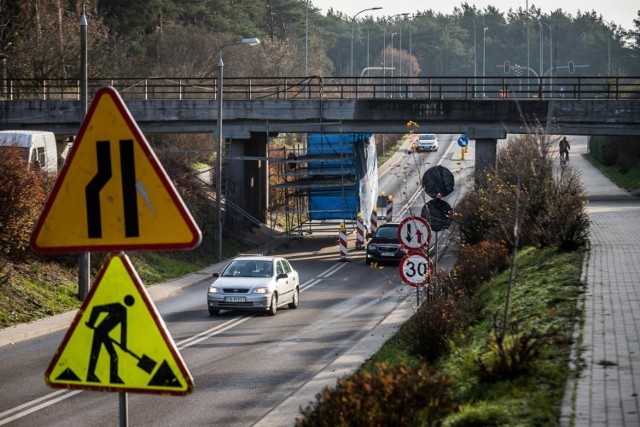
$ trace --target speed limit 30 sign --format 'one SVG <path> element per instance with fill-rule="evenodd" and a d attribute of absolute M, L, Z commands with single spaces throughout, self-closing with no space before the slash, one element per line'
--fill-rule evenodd
<path fill-rule="evenodd" d="M 416 287 L 422 286 L 429 283 L 430 276 L 433 274 L 433 263 L 427 255 L 421 252 L 415 251 L 407 254 L 400 262 L 399 270 L 402 280 L 408 285 Z"/>

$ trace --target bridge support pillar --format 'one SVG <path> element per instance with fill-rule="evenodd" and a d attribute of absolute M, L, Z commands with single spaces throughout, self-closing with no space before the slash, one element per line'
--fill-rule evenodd
<path fill-rule="evenodd" d="M 226 161 L 227 181 L 226 198 L 248 214 L 262 223 L 266 222 L 266 214 L 268 198 L 268 164 L 266 160 L 267 154 L 267 135 L 263 133 L 251 133 L 251 139 L 232 139 L 230 143 Z M 250 226 L 251 223 L 240 211 L 228 205 L 225 212 L 225 225 L 227 229 L 244 224 Z"/>
<path fill-rule="evenodd" d="M 486 170 L 495 168 L 497 155 L 497 138 L 479 138 L 475 140 L 476 145 L 475 154 L 475 162 L 476 166 L 475 173 L 475 179 L 476 185 L 482 182 L 482 178 Z"/>

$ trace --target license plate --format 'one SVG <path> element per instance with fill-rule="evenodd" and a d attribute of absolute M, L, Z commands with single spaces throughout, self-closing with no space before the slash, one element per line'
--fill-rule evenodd
<path fill-rule="evenodd" d="M 246 298 L 244 297 L 230 296 L 226 297 L 225 298 L 225 302 L 242 303 L 246 301 Z"/>
<path fill-rule="evenodd" d="M 390 257 L 395 255 L 394 253 L 390 252 L 381 252 L 381 256 Z"/>

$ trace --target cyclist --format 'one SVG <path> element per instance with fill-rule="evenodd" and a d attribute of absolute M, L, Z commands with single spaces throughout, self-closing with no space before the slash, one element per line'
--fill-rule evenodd
<path fill-rule="evenodd" d="M 566 137 L 567 136 L 563 137 L 559 143 L 559 148 L 561 161 L 567 162 L 569 159 L 569 154 L 570 146 Z"/>

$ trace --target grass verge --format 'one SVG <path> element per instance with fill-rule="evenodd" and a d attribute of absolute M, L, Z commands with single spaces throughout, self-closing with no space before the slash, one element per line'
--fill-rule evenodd
<path fill-rule="evenodd" d="M 518 256 L 518 274 L 511 301 L 511 321 L 517 321 L 519 332 L 511 335 L 511 345 L 525 333 L 544 338 L 540 350 L 524 372 L 511 375 L 488 377 L 480 368 L 479 359 L 490 365 L 499 357 L 495 342 L 494 315 L 499 315 L 503 310 L 504 292 L 508 277 L 506 271 L 478 288 L 475 297 L 481 309 L 478 316 L 472 316 L 459 326 L 449 344 L 447 353 L 431 364 L 432 372 L 445 375 L 451 379 L 456 409 L 440 421 L 447 426 L 494 425 L 556 425 L 560 413 L 565 384 L 570 374 L 569 363 L 574 325 L 579 319 L 578 299 L 583 291 L 580 275 L 584 251 L 560 252 L 556 250 L 527 248 Z M 361 371 L 373 372 L 380 363 L 418 367 L 423 359 L 411 351 L 414 339 L 407 324 L 361 367 Z M 427 302 L 421 309 L 430 309 Z"/>
<path fill-rule="evenodd" d="M 597 168 L 619 187 L 631 192 L 638 191 L 640 190 L 640 164 L 637 164 L 631 168 L 628 172 L 624 173 L 620 172 L 616 166 L 606 166 L 599 162 L 594 157 L 586 153 L 585 157 L 589 162 Z"/>
<path fill-rule="evenodd" d="M 12 263 L 0 257 L 0 329 L 37 320 L 49 316 L 63 313 L 80 307 L 78 296 L 77 262 L 74 256 L 62 256 L 60 257 L 44 257 L 40 260 L 20 264 Z M 214 263 L 213 254 L 203 250 L 179 252 L 133 252 L 127 254 L 145 286 L 150 286 L 192 273 Z M 232 241 L 223 241 L 223 253 L 230 258 L 247 248 Z M 91 276 L 93 280 L 101 266 L 106 254 L 100 253 L 91 256 L 92 268 Z"/>

